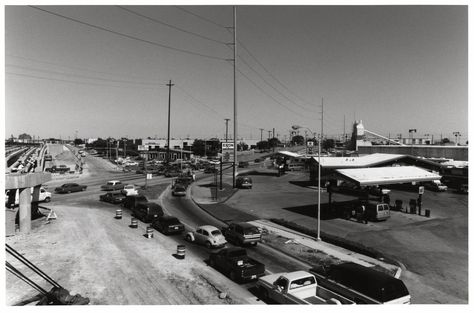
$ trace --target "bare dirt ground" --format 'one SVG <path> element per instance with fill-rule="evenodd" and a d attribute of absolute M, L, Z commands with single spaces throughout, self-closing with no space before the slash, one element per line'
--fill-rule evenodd
<path fill-rule="evenodd" d="M 98 195 L 75 193 L 67 196 L 60 201 L 54 200 L 46 206 L 54 211 L 58 218 L 48 223 L 44 217 L 34 221 L 31 233 L 6 237 L 6 242 L 69 291 L 71 295 L 79 294 L 90 299 L 90 304 L 97 305 L 215 304 L 254 303 L 255 299 L 246 289 L 242 288 L 208 266 L 202 258 L 188 251 L 184 259 L 177 259 L 174 255 L 177 251 L 177 243 L 173 238 L 167 237 L 155 232 L 154 238 L 145 238 L 147 224 L 139 222 L 138 230 L 129 227 L 131 217 L 128 211 L 124 210 L 122 219 L 114 219 L 117 206 L 99 203 Z M 6 278 L 5 305 L 14 305 L 37 294 L 35 290 L 8 272 Z M 10 255 L 6 255 L 7 260 L 46 290 L 50 290 L 52 286 L 43 280 Z M 56 146 L 53 153 L 59 164 L 74 165 L 71 151 L 59 151 Z M 110 162 L 95 157 L 92 170 L 105 172 L 111 170 Z M 147 196 L 152 200 L 160 194 L 159 190 L 147 190 Z"/>
<path fill-rule="evenodd" d="M 65 206 L 54 206 L 58 219 L 48 224 L 44 224 L 44 220 L 37 221 L 38 227 L 31 234 L 8 237 L 5 241 L 34 263 L 73 294 L 79 293 L 91 299 L 91 304 L 210 304 L 243 303 L 242 299 L 234 299 L 231 295 L 221 300 L 218 295 L 227 289 L 203 261 L 188 254 L 184 260 L 178 260 L 173 255 L 176 251 L 176 245 L 160 235 L 150 239 L 144 237 L 145 228 L 142 224 L 137 230 L 127 227 L 130 218 L 126 214 L 122 220 L 113 219 L 114 213 L 85 207 Z M 7 275 L 6 305 L 11 305 L 34 295 L 34 291 L 15 277 Z M 31 273 L 31 277 L 47 290 L 51 287 Z M 6 256 L 17 268 L 28 273 L 20 263 Z"/>

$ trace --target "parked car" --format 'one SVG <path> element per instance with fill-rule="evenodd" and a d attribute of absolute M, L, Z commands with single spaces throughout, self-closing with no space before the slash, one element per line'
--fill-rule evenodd
<path fill-rule="evenodd" d="M 110 180 L 112 181 L 107 181 L 107 183 L 106 184 L 101 186 L 101 190 L 106 191 L 110 191 L 119 190 L 123 189 L 125 185 L 120 181 L 118 180 Z"/>
<path fill-rule="evenodd" d="M 107 192 L 106 194 L 100 195 L 99 199 L 104 202 L 108 202 L 113 204 L 117 204 L 122 203 L 126 196 L 124 195 L 120 192 Z"/>
<path fill-rule="evenodd" d="M 204 225 L 196 228 L 196 230 L 192 232 L 188 232 L 185 237 L 186 241 L 194 242 L 205 245 L 208 248 L 216 248 L 225 246 L 227 242 L 221 231 L 217 228 L 213 226 L 209 225 Z"/>
<path fill-rule="evenodd" d="M 186 196 L 186 186 L 182 184 L 177 183 L 173 186 L 172 191 L 172 195 L 175 196 Z"/>
<path fill-rule="evenodd" d="M 121 191 L 122 194 L 126 196 L 137 195 L 138 195 L 138 191 L 135 185 L 131 184 L 127 184 L 129 185 L 125 185 Z"/>
<path fill-rule="evenodd" d="M 159 217 L 153 221 L 152 226 L 152 227 L 166 235 L 173 234 L 179 234 L 183 232 L 184 232 L 185 228 L 184 224 L 181 223 L 177 217 L 165 215 L 160 217 Z"/>
<path fill-rule="evenodd" d="M 412 301 L 410 295 L 403 281 L 392 276 L 374 269 L 350 262 L 332 265 L 328 268 L 311 268 L 310 272 L 316 276 L 317 280 L 320 285 L 349 299 L 357 303 L 368 304 L 408 304 Z"/>
<path fill-rule="evenodd" d="M 134 216 L 140 220 L 146 223 L 151 223 L 156 219 L 164 215 L 163 210 L 161 206 L 155 203 L 151 202 L 139 202 L 132 211 Z"/>
<path fill-rule="evenodd" d="M 236 187 L 239 188 L 246 188 L 251 189 L 252 187 L 252 179 L 248 176 L 238 176 L 236 180 Z"/>
<path fill-rule="evenodd" d="M 80 185 L 76 183 L 66 183 L 68 184 L 63 184 L 62 186 L 55 188 L 55 192 L 58 193 L 68 193 L 81 191 L 85 191 L 87 188 L 87 186 L 85 185 Z"/>
<path fill-rule="evenodd" d="M 148 200 L 145 196 L 141 195 L 134 195 L 130 196 L 126 196 L 121 205 L 126 208 L 132 210 L 135 208 L 138 203 L 144 203 L 148 202 Z"/>
<path fill-rule="evenodd" d="M 235 243 L 239 245 L 246 245 L 248 244 L 253 245 L 257 245 L 257 243 L 261 241 L 261 233 L 257 227 L 249 223 L 245 222 L 231 222 L 228 226 L 223 228 L 222 232 L 227 241 Z"/>
<path fill-rule="evenodd" d="M 239 248 L 226 248 L 210 254 L 209 259 L 209 264 L 213 267 L 228 275 L 230 279 L 237 282 L 253 280 L 265 274 L 265 265 L 254 259 L 249 257 L 245 249 Z"/>

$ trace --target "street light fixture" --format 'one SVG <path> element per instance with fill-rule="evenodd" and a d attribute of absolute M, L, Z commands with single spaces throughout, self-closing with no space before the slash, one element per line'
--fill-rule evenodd
<path fill-rule="evenodd" d="M 410 138 L 411 144 L 411 155 L 413 155 L 413 133 L 416 133 L 417 130 L 415 129 L 409 129 Z"/>
<path fill-rule="evenodd" d="M 321 150 L 321 135 L 319 139 L 318 137 L 318 203 L 317 224 L 317 236 L 316 240 L 319 241 L 321 240 L 320 235 L 320 220 L 321 204 L 320 206 L 321 198 L 321 164 L 320 160 Z M 314 138 L 316 137 L 314 132 L 309 129 L 310 128 L 300 126 L 298 125 L 293 125 L 292 128 L 293 130 L 297 130 L 301 128 L 305 128 L 305 129 L 309 130 L 313 137 Z"/>

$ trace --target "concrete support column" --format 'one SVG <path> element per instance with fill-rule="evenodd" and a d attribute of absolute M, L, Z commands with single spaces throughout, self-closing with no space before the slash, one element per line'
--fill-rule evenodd
<path fill-rule="evenodd" d="M 20 188 L 19 191 L 19 220 L 20 232 L 23 233 L 29 233 L 31 230 L 31 192 L 30 188 Z"/>
<path fill-rule="evenodd" d="M 38 202 L 39 200 L 40 189 L 41 185 L 36 185 L 38 186 L 34 186 L 33 189 L 32 198 L 32 202 Z"/>

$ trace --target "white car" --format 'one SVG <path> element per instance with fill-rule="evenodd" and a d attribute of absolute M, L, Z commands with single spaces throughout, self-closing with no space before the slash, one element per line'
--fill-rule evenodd
<path fill-rule="evenodd" d="M 194 242 L 205 245 L 208 248 L 216 248 L 225 246 L 227 242 L 224 236 L 221 231 L 217 228 L 213 226 L 209 225 L 198 226 L 194 232 L 188 232 L 185 236 L 186 241 Z"/>
<path fill-rule="evenodd" d="M 122 194 L 126 195 L 127 196 L 138 195 L 138 191 L 134 184 L 129 184 L 124 186 L 123 190 L 121 190 Z"/>

